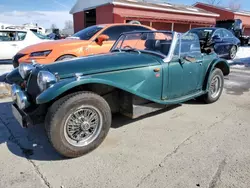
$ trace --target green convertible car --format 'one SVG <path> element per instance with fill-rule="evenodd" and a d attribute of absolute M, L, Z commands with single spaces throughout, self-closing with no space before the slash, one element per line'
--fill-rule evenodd
<path fill-rule="evenodd" d="M 63 61 L 48 65 L 32 64 L 22 64 L 17 68 L 7 75 L 7 80 L 12 83 L 13 113 L 18 122 L 24 127 L 28 127 L 44 123 L 50 141 L 55 149 L 62 155 L 68 157 L 77 157 L 87 153 L 98 147 L 106 137 L 112 122 L 112 113 L 121 113 L 131 118 L 135 118 L 160 109 L 172 104 L 176 104 L 193 99 L 201 99 L 208 103 L 212 103 L 218 100 L 223 91 L 224 77 L 230 73 L 229 65 L 224 59 L 220 59 L 210 48 L 201 47 L 197 34 L 186 33 L 182 34 L 168 31 L 139 31 L 121 34 L 109 53 L 84 57 Z"/>

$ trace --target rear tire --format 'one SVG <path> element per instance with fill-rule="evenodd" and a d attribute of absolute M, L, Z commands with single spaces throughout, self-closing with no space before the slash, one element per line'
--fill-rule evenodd
<path fill-rule="evenodd" d="M 237 52 L 237 46 L 233 45 L 235 46 L 231 46 L 233 47 L 231 48 L 229 54 L 228 59 L 231 60 L 235 59 Z"/>
<path fill-rule="evenodd" d="M 45 125 L 49 140 L 58 153 L 66 157 L 72 158 L 81 156 L 90 152 L 97 148 L 103 141 L 106 137 L 109 131 L 111 124 L 112 119 L 111 115 L 111 111 L 109 106 L 107 102 L 100 96 L 94 93 L 90 92 L 77 92 L 77 93 L 68 95 L 60 99 L 53 104 L 50 108 L 47 114 Z"/>
<path fill-rule="evenodd" d="M 221 69 L 215 68 L 211 74 L 211 76 L 209 80 L 209 89 L 208 93 L 203 96 L 203 100 L 208 104 L 216 102 L 220 97 L 222 93 L 224 85 L 224 77 L 222 72 Z"/>

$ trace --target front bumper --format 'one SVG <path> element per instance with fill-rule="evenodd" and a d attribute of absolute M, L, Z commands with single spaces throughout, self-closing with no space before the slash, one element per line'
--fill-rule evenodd
<path fill-rule="evenodd" d="M 32 126 L 35 125 L 43 123 L 46 115 L 47 109 L 46 105 L 39 105 L 33 104 L 29 102 L 29 98 L 27 94 L 18 86 L 14 84 L 13 84 L 11 88 L 11 93 L 13 101 L 12 110 L 12 112 L 15 118 L 21 126 L 27 128 Z"/>
<path fill-rule="evenodd" d="M 21 126 L 21 127 L 26 128 L 31 126 L 32 124 L 33 126 L 33 122 L 31 118 L 23 111 L 18 108 L 17 104 L 13 103 L 15 104 L 12 104 L 12 112 L 15 118 Z"/>

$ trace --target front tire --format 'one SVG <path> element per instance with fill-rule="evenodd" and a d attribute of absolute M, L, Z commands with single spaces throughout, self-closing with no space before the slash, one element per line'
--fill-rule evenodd
<path fill-rule="evenodd" d="M 209 80 L 209 89 L 208 93 L 203 97 L 204 101 L 208 104 L 216 102 L 220 97 L 222 93 L 224 85 L 224 77 L 222 72 L 221 69 L 215 68 L 211 74 L 211 76 Z"/>
<path fill-rule="evenodd" d="M 66 157 L 72 158 L 81 156 L 90 152 L 97 148 L 103 141 L 107 135 L 110 128 L 112 119 L 111 115 L 111 111 L 109 106 L 107 102 L 100 96 L 94 93 L 90 92 L 80 92 L 63 97 L 55 102 L 50 108 L 47 114 L 46 121 L 46 128 L 49 140 L 58 153 Z"/>

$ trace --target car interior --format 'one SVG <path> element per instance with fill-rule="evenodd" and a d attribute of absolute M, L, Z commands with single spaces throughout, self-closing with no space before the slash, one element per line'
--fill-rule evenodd
<path fill-rule="evenodd" d="M 145 50 L 153 51 L 163 54 L 165 56 L 167 56 L 169 52 L 171 45 L 172 41 L 161 40 L 153 39 L 147 39 L 145 43 Z"/>

